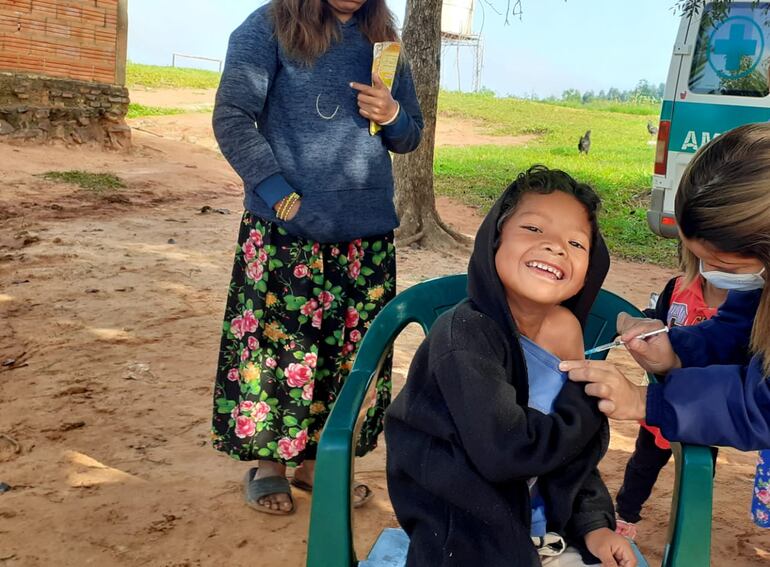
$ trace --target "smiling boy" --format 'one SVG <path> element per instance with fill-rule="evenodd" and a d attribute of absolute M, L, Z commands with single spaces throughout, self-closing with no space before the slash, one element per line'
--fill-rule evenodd
<path fill-rule="evenodd" d="M 595 221 L 600 200 L 589 186 L 576 182 L 568 174 L 536 165 L 516 179 L 492 208 L 479 229 L 468 272 L 468 299 L 439 318 L 415 355 L 405 386 L 386 414 L 387 464 L 389 491 L 398 520 L 410 537 L 407 566 L 580 566 L 601 560 L 604 565 L 632 567 L 637 563 L 628 541 L 613 532 L 615 525 L 612 500 L 596 468 L 608 445 L 608 425 L 593 402 L 557 369 L 560 358 L 582 357 L 582 327 L 609 267 L 609 257 Z"/>

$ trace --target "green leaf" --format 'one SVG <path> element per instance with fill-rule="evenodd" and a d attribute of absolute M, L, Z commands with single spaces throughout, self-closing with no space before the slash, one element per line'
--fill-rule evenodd
<path fill-rule="evenodd" d="M 366 285 L 366 281 L 364 277 L 363 276 L 359 276 L 356 280 L 356 283 L 357 285 L 362 287 Z"/>
<path fill-rule="evenodd" d="M 252 299 L 250 297 L 246 302 L 246 309 L 254 311 L 253 310 L 254 304 Z"/>
<path fill-rule="evenodd" d="M 381 265 L 385 257 L 385 253 L 382 253 L 374 255 L 372 261 L 374 265 L 379 266 Z"/>
<path fill-rule="evenodd" d="M 283 298 L 285 303 L 287 311 L 296 311 L 300 310 L 303 305 L 307 302 L 307 298 L 300 296 L 287 295 Z"/>
<path fill-rule="evenodd" d="M 262 448 L 258 450 L 257 454 L 262 457 L 267 457 L 272 456 L 272 451 L 267 448 Z"/>
<path fill-rule="evenodd" d="M 312 278 L 313 283 L 317 284 L 318 285 L 323 285 L 325 280 L 324 281 L 324 277 L 321 275 L 317 275 Z"/>
<path fill-rule="evenodd" d="M 280 401 L 276 398 L 267 398 L 269 399 L 265 400 L 267 404 L 273 408 L 277 406 L 279 402 Z"/>
<path fill-rule="evenodd" d="M 308 317 L 304 315 L 300 315 L 298 318 L 298 322 L 302 325 L 306 324 L 307 323 L 309 319 Z"/>
<path fill-rule="evenodd" d="M 271 272 L 272 271 L 278 268 L 284 267 L 284 263 L 280 260 L 279 259 L 271 258 L 268 263 L 268 268 Z"/>
<path fill-rule="evenodd" d="M 230 414 L 237 404 L 234 400 L 229 400 L 225 398 L 220 398 L 216 400 L 217 406 L 217 412 L 221 414 Z"/>
<path fill-rule="evenodd" d="M 366 303 L 364 307 L 366 311 L 372 311 L 377 307 L 376 304 L 372 303 Z"/>
<path fill-rule="evenodd" d="M 361 268 L 361 274 L 368 277 L 374 274 L 374 270 L 366 266 L 365 266 Z"/>
<path fill-rule="evenodd" d="M 369 313 L 366 311 L 361 311 L 359 314 L 360 318 L 365 321 L 368 320 L 369 316 Z"/>
<path fill-rule="evenodd" d="M 349 263 L 348 262 L 347 256 L 341 254 L 338 258 L 338 261 L 340 265 L 345 266 Z"/>
<path fill-rule="evenodd" d="M 376 252 L 380 252 L 382 248 L 382 241 L 378 240 L 374 242 L 374 243 L 372 246 L 372 251 Z"/>
<path fill-rule="evenodd" d="M 338 344 L 338 340 L 335 337 L 331 336 L 327 336 L 324 341 L 327 344 L 333 346 Z"/>
<path fill-rule="evenodd" d="M 283 421 L 284 425 L 288 427 L 295 426 L 299 424 L 298 420 L 293 416 L 289 415 L 287 415 L 283 417 Z"/>
<path fill-rule="evenodd" d="M 245 295 L 244 293 L 240 293 L 239 295 L 238 293 L 238 303 L 240 304 L 244 304 L 246 300 L 245 299 Z"/>
<path fill-rule="evenodd" d="M 296 360 L 303 361 L 304 359 L 304 354 L 301 352 L 294 352 L 293 355 Z"/>
<path fill-rule="evenodd" d="M 271 441 L 266 444 L 266 447 L 271 450 L 274 451 L 277 449 L 277 442 L 273 441 Z"/>
<path fill-rule="evenodd" d="M 266 401 L 268 397 L 268 395 L 266 391 L 262 390 L 260 394 L 260 401 Z"/>
<path fill-rule="evenodd" d="M 257 290 L 263 293 L 267 293 L 267 285 L 265 281 L 264 280 L 260 280 L 256 285 Z"/>
<path fill-rule="evenodd" d="M 290 437 L 295 438 L 297 437 L 301 430 L 297 427 L 291 427 L 288 432 Z"/>
<path fill-rule="evenodd" d="M 290 391 L 290 397 L 296 400 L 300 399 L 302 395 L 302 390 L 298 389 L 294 389 Z"/>

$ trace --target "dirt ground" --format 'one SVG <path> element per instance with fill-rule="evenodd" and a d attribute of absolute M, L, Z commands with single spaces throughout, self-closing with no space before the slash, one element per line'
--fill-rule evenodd
<path fill-rule="evenodd" d="M 221 320 L 241 206 L 241 183 L 222 158 L 212 150 L 211 133 L 204 130 L 181 142 L 185 129 L 202 128 L 209 115 L 194 114 L 143 121 L 143 132 L 134 132 L 134 150 L 128 155 L 55 147 L 0 147 L 0 380 L 0 480 L 13 488 L 0 495 L 0 567 L 113 565 L 117 566 L 304 565 L 310 498 L 296 493 L 297 513 L 287 518 L 261 514 L 242 504 L 241 479 L 247 466 L 215 452 L 208 444 L 211 394 Z M 769 535 L 750 524 L 749 511 L 755 456 L 725 449 L 720 454 L 715 487 L 713 566 L 766 566 L 770 561 Z M 383 447 L 356 463 L 358 475 L 377 491 L 373 502 L 355 512 L 356 548 L 364 555 L 382 527 L 396 524 L 386 493 Z M 640 526 L 640 545 L 653 565 L 659 564 L 671 498 L 673 465 L 664 470 Z M 606 286 L 641 305 L 651 291 L 660 289 L 672 272 L 654 266 L 615 261 Z M 467 260 L 408 247 L 398 253 L 401 288 L 428 277 L 464 271 Z M 38 176 L 47 170 L 111 171 L 127 181 L 126 189 L 100 193 L 47 181 Z M 601 468 L 612 493 L 616 492 L 636 434 L 633 424 L 614 424 L 611 449 Z M 448 199 L 438 199 L 442 217 L 463 233 L 473 234 L 480 218 L 475 211 Z M 398 341 L 395 368 L 398 388 L 422 333 L 411 328 Z M 615 359 L 637 377 L 627 358 Z M 203 205 L 224 210 L 201 215 Z"/>

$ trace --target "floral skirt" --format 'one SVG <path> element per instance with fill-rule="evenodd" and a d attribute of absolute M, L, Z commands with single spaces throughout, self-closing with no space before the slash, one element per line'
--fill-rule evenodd
<path fill-rule="evenodd" d="M 770 528 L 770 448 L 759 452 L 752 505 L 752 516 L 756 525 L 765 528 Z"/>
<path fill-rule="evenodd" d="M 373 318 L 395 294 L 396 258 L 392 234 L 336 244 L 320 244 L 291 235 L 278 226 L 246 212 L 242 220 L 227 301 L 215 384 L 212 432 L 214 447 L 239 460 L 270 460 L 297 467 L 305 459 L 315 459 L 318 440 L 329 413 L 352 366 L 360 342 Z M 362 428 L 357 453 L 361 455 L 375 448 L 391 393 L 391 359 L 389 355 L 377 382 L 377 398 Z"/>

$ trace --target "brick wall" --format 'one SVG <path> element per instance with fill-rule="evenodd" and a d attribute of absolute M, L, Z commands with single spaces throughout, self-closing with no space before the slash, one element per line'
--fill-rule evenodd
<path fill-rule="evenodd" d="M 125 53 L 126 31 L 125 0 L 0 0 L 0 71 L 24 72 L 112 85 L 125 83 Z"/>

